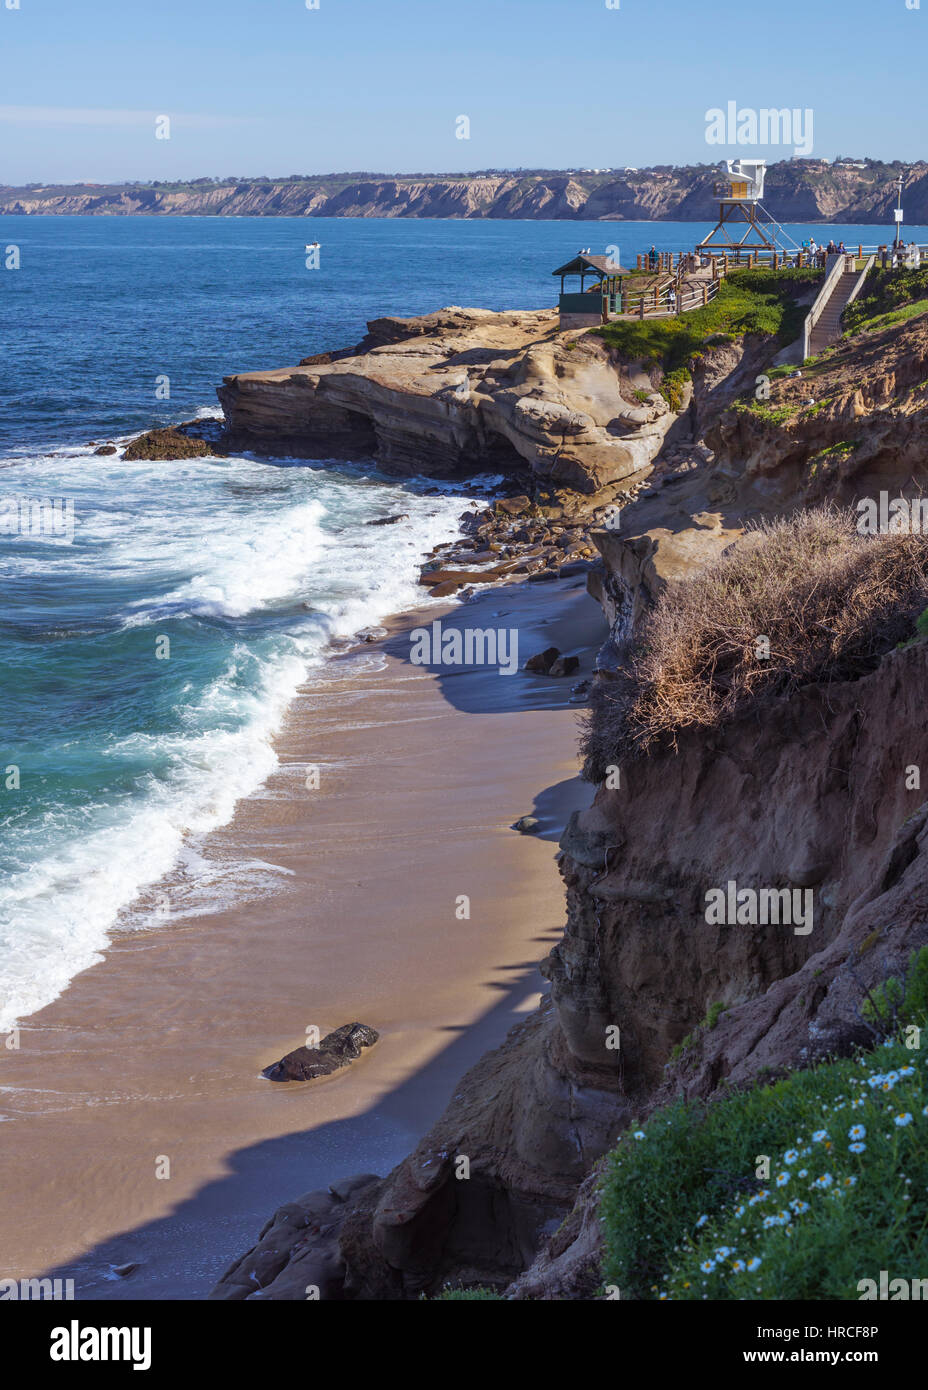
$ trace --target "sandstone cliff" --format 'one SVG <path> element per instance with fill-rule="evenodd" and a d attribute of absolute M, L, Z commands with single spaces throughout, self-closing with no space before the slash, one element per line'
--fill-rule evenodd
<path fill-rule="evenodd" d="M 465 1077 L 442 1118 L 409 1158 L 383 1180 L 365 1174 L 327 1201 L 312 1193 L 280 1212 L 252 1254 L 226 1273 L 214 1298 L 293 1298 L 310 1281 L 336 1299 L 414 1298 L 452 1283 L 491 1285 L 510 1299 L 591 1298 L 600 1282 L 596 1164 L 626 1128 L 677 1096 L 708 1098 L 871 1041 L 860 1010 L 867 991 L 903 968 L 911 950 L 928 942 L 928 806 L 912 773 L 928 760 L 928 731 L 921 713 L 928 670 L 928 643 L 923 637 L 886 653 L 857 679 L 799 689 L 744 711 L 721 729 L 682 731 L 674 748 L 661 748 L 623 768 L 619 786 L 599 785 L 591 808 L 574 816 L 561 840 L 559 863 L 566 890 L 565 932 L 542 967 L 552 989 L 541 1007 Z M 926 316 L 847 341 L 808 368 L 816 382 L 783 374 L 760 412 L 751 389 L 771 349 L 761 341 L 722 344 L 694 363 L 694 398 L 664 433 L 663 448 L 630 492 L 618 529 L 595 532 L 602 563 L 590 580 L 612 624 L 611 663 L 622 664 L 641 617 L 666 583 L 697 573 L 742 537 L 751 519 L 780 515 L 828 496 L 845 502 L 880 484 L 895 494 L 920 486 Z M 705 889 L 729 881 L 813 890 L 817 909 L 808 935 L 783 927 L 711 926 L 703 912 Z M 258 1254 L 267 1276 L 259 1289 L 242 1277 Z M 470 1180 L 458 1180 L 455 1160 L 469 1158 Z M 606 371 L 598 346 L 584 370 Z M 808 461 L 835 458 L 823 477 Z"/>
<path fill-rule="evenodd" d="M 555 312 L 496 313 L 453 306 L 413 320 L 385 319 L 371 322 L 367 339 L 356 349 L 309 359 L 299 366 L 227 377 L 218 392 L 232 446 L 301 456 L 354 458 L 372 456 L 389 472 L 447 478 L 482 471 L 529 474 L 539 481 L 589 494 L 632 477 L 650 465 L 675 417 L 647 375 L 618 363 L 598 337 L 559 331 Z"/>
<path fill-rule="evenodd" d="M 703 221 L 715 218 L 717 207 L 711 188 L 717 176 L 714 166 L 598 171 L 494 172 L 482 175 L 409 175 L 348 174 L 284 179 L 202 180 L 185 184 L 0 187 L 0 214 L 373 217 L 514 218 Z M 767 179 L 767 201 L 781 222 L 831 221 L 892 224 L 896 179 L 903 166 L 863 160 L 864 168 L 800 158 L 771 164 Z M 928 223 L 928 164 L 912 165 L 905 198 L 910 223 Z"/>
<path fill-rule="evenodd" d="M 888 657 L 871 676 L 826 691 L 815 687 L 737 722 L 718 738 L 686 737 L 678 751 L 631 768 L 622 790 L 600 789 L 591 810 L 575 816 L 562 841 L 561 868 L 568 894 L 565 934 L 546 962 L 552 997 L 467 1075 L 439 1124 L 385 1181 L 359 1180 L 351 1199 L 330 1205 L 323 1233 L 313 1236 L 320 1193 L 284 1209 L 264 1237 L 267 1277 L 260 1290 L 230 1270 L 214 1297 L 299 1298 L 306 1283 L 324 1283 L 329 1298 L 407 1298 L 437 1291 L 445 1281 L 490 1284 L 517 1298 L 591 1297 L 598 1283 L 594 1164 L 626 1126 L 676 1094 L 711 1096 L 720 1086 L 750 1083 L 869 1038 L 859 1016 L 865 990 L 902 967 L 910 950 L 928 941 L 928 812 L 918 791 L 907 790 L 904 766 L 928 759 L 928 735 L 920 712 L 928 669 L 928 647 L 923 642 Z M 808 937 L 784 928 L 710 927 L 701 913 L 705 886 L 728 880 L 814 886 L 821 910 Z M 671 1061 L 672 1050 L 719 1002 L 727 1007 L 719 1022 Z M 454 1159 L 470 1158 L 470 1180 L 456 1180 Z M 621 1029 L 619 1052 L 607 1048 L 607 1028 Z"/>

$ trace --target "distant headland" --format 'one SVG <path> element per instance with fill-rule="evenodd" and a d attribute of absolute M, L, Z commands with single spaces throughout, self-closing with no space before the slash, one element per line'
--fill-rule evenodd
<path fill-rule="evenodd" d="M 200 178 L 187 182 L 0 186 L 0 214 L 83 215 L 268 216 L 685 221 L 712 221 L 717 210 L 713 192 L 717 163 L 695 165 L 554 170 L 486 170 L 463 174 L 393 174 L 357 172 L 307 176 Z M 820 159 L 794 158 L 769 165 L 767 177 L 768 195 L 782 222 L 891 223 L 900 172 L 906 173 L 906 213 L 909 224 L 928 224 L 928 161 L 905 165 L 862 158 Z"/>

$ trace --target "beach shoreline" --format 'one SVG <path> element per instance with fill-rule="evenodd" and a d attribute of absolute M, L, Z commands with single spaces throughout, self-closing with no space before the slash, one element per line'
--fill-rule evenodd
<path fill-rule="evenodd" d="M 536 968 L 562 927 L 563 903 L 553 844 L 572 810 L 589 802 L 593 791 L 576 778 L 576 706 L 569 703 L 570 686 L 588 675 L 606 626 L 581 577 L 485 589 L 465 604 L 393 617 L 383 643 L 334 661 L 295 699 L 275 744 L 281 765 L 262 789 L 238 804 L 232 823 L 207 835 L 201 849 L 217 870 L 241 861 L 270 867 L 260 895 L 115 938 L 102 963 L 78 975 L 64 995 L 23 1024 L 20 1049 L 6 1053 L 4 1084 L 5 1277 L 73 1277 L 76 1299 L 201 1298 L 282 1202 L 360 1172 L 388 1173 L 439 1116 L 461 1075 L 534 1006 L 545 986 Z M 519 661 L 551 644 L 582 655 L 572 679 L 500 674 L 495 667 L 432 668 L 410 664 L 410 628 L 437 619 L 446 627 L 504 627 L 518 632 Z M 259 1071 L 305 1040 L 307 1027 L 327 1031 L 356 1019 L 378 1029 L 381 1041 L 352 1066 L 319 1083 L 273 1085 Z M 539 834 L 521 836 L 510 827 L 525 813 L 538 816 Z M 318 789 L 307 788 L 307 768 L 319 768 Z M 122 1279 L 111 1267 L 133 1264 L 138 1267 Z M 461 896 L 470 899 L 470 918 L 459 916 Z"/>

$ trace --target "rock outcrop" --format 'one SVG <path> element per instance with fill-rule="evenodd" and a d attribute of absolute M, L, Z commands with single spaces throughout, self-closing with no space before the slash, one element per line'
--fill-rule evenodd
<path fill-rule="evenodd" d="M 358 1199 L 378 1181 L 375 1175 L 361 1174 L 332 1185 L 327 1191 L 310 1192 L 278 1209 L 259 1234 L 256 1244 L 248 1253 L 230 1264 L 209 1297 L 217 1301 L 233 1301 L 341 1299 L 347 1296 L 344 1286 L 344 1266 L 339 1249 L 339 1237 L 346 1216 Z"/>
<path fill-rule="evenodd" d="M 788 506 L 831 498 L 845 503 L 887 489 L 908 495 L 919 485 L 925 457 L 924 441 L 928 411 L 928 313 L 842 340 L 819 358 L 803 365 L 800 374 L 772 379 L 766 400 L 744 402 L 719 414 L 706 431 L 706 441 L 718 458 L 737 470 L 744 485 L 762 493 L 768 505 Z"/>
<path fill-rule="evenodd" d="M 904 322 L 848 338 L 798 372 L 770 377 L 769 347 L 759 340 L 707 350 L 695 365 L 693 392 L 688 412 L 676 421 L 654 466 L 623 511 L 615 529 L 592 532 L 603 563 L 590 577 L 590 590 L 603 606 L 612 630 L 610 665 L 621 663 L 639 619 L 667 581 L 685 579 L 716 559 L 751 523 L 828 500 L 847 505 L 888 492 L 891 497 L 921 495 L 924 489 L 924 439 L 928 414 L 928 313 Z M 766 382 L 765 395 L 757 400 L 756 382 Z"/>
<path fill-rule="evenodd" d="M 463 1079 L 441 1120 L 402 1164 L 351 1200 L 339 1226 L 331 1297 L 398 1300 L 433 1295 L 447 1284 L 488 1284 L 509 1299 L 593 1298 L 598 1281 L 597 1163 L 624 1129 L 678 1096 L 708 1099 L 731 1087 L 752 1085 L 874 1040 L 861 1008 L 868 992 L 891 974 L 902 974 L 911 951 L 928 943 L 928 807 L 920 784 L 928 763 L 928 731 L 922 714 L 928 671 L 928 640 L 916 635 L 858 678 L 764 700 L 715 730 L 682 730 L 675 746 L 623 766 L 617 786 L 599 785 L 592 807 L 573 816 L 561 840 L 559 860 L 567 901 L 565 932 L 542 966 L 551 994 Z M 817 501 L 815 478 L 803 480 L 788 449 L 770 452 L 757 468 L 726 443 L 725 431 L 761 359 L 749 343 L 717 363 L 702 361 L 692 404 L 613 528 L 595 533 L 603 564 L 590 580 L 612 622 L 611 654 L 621 663 L 639 618 L 668 579 L 685 579 L 742 538 L 747 522 Z M 924 321 L 914 320 L 872 358 L 870 338 L 825 360 L 821 369 L 837 387 L 855 377 L 863 406 L 857 455 L 871 464 L 835 474 L 835 495 L 848 502 L 862 484 L 909 487 L 915 454 L 906 432 L 920 411 L 909 385 L 922 369 Z M 706 912 L 708 892 L 729 885 L 811 893 L 811 919 L 765 926 L 715 925 Z M 778 409 L 790 406 L 801 379 L 782 380 Z"/>
<path fill-rule="evenodd" d="M 124 458 L 131 461 L 143 460 L 160 461 L 169 461 L 186 458 L 210 456 L 215 450 L 202 439 L 182 432 L 173 426 L 150 431 L 134 438 L 125 449 Z"/>
<path fill-rule="evenodd" d="M 654 387 L 644 403 L 634 394 L 637 383 L 598 337 L 559 331 L 555 313 L 547 311 L 502 313 L 453 306 L 413 320 L 385 319 L 370 322 L 368 338 L 351 353 L 327 354 L 294 367 L 228 376 L 217 392 L 225 414 L 229 446 L 306 457 L 375 457 L 382 468 L 398 474 L 460 477 L 480 471 L 529 474 L 539 481 L 590 495 L 648 469 L 675 417 Z"/>

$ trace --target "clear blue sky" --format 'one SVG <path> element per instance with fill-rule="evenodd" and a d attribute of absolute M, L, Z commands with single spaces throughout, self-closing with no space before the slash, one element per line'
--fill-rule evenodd
<path fill-rule="evenodd" d="M 18 0 L 0 0 L 0 182 L 191 178 L 204 175 L 281 175 L 363 169 L 388 172 L 447 171 L 516 166 L 568 168 L 703 162 L 750 151 L 706 145 L 705 112 L 735 100 L 740 107 L 812 108 L 815 156 L 859 155 L 910 160 L 928 156 L 924 94 L 928 35 L 928 0 L 911 10 L 904 0 L 774 0 L 768 5 L 720 0 L 621 0 L 621 9 L 607 9 L 607 0 L 321 0 L 314 11 L 302 0 Z M 171 139 L 155 140 L 155 116 L 172 116 Z M 471 139 L 455 139 L 455 119 L 469 116 Z M 775 148 L 759 151 L 775 159 L 791 152 Z"/>

